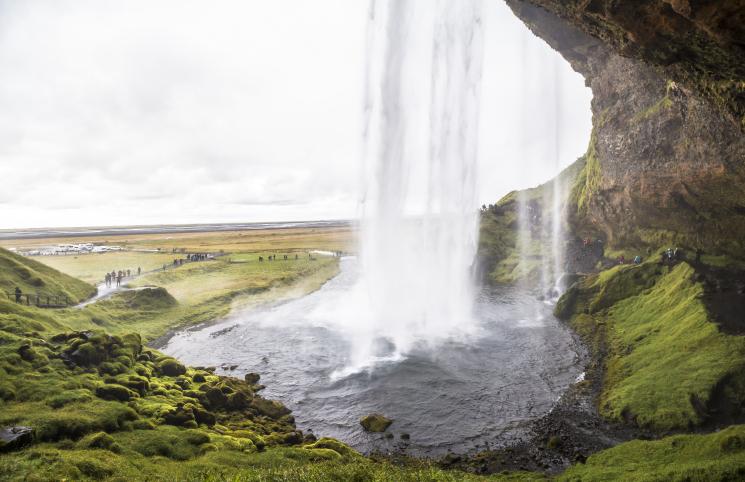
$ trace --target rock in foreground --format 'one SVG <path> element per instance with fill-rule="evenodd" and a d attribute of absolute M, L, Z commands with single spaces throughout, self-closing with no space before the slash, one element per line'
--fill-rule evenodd
<path fill-rule="evenodd" d="M 384 432 L 394 421 L 380 414 L 370 414 L 360 419 L 360 423 L 365 431 L 369 432 L 378 433 Z"/>

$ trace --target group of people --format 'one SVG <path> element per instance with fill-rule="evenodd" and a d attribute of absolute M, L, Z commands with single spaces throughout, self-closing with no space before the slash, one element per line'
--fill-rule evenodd
<path fill-rule="evenodd" d="M 636 255 L 631 262 L 635 265 L 639 265 L 642 261 L 642 257 L 640 255 Z M 626 260 L 624 255 L 620 255 L 617 259 L 617 264 L 622 264 L 620 265 L 626 264 Z"/>
<path fill-rule="evenodd" d="M 204 261 L 214 259 L 214 255 L 206 253 L 197 253 L 193 254 L 186 254 L 184 258 L 174 258 L 172 263 L 172 267 L 177 267 L 181 266 L 185 263 L 190 262 Z M 162 271 L 166 271 L 169 265 L 165 264 L 162 267 Z M 176 250 L 174 247 L 174 253 Z"/>
<path fill-rule="evenodd" d="M 276 255 L 270 255 L 266 257 L 268 261 L 272 261 L 276 260 Z M 259 255 L 258 259 L 259 263 L 264 261 L 264 257 Z M 284 260 L 288 260 L 289 259 L 287 254 L 286 254 L 282 256 Z M 299 258 L 297 254 L 295 254 L 294 259 L 298 261 Z M 311 255 L 309 252 L 309 257 L 311 257 Z"/>
<path fill-rule="evenodd" d="M 661 264 L 673 263 L 683 258 L 683 253 L 681 249 L 676 247 L 674 248 L 669 248 L 662 253 L 661 258 Z"/>
<path fill-rule="evenodd" d="M 132 276 L 132 271 L 128 269 L 126 270 L 112 270 L 112 272 L 105 274 L 105 283 L 107 287 L 111 287 L 115 285 L 116 287 L 120 287 L 123 279 Z M 136 275 L 139 276 L 141 273 L 141 269 L 139 266 L 136 271 Z"/>

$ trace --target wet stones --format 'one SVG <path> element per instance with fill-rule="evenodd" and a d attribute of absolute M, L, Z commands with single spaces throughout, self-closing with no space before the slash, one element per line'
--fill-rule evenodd
<path fill-rule="evenodd" d="M 365 431 L 375 433 L 380 433 L 384 432 L 394 421 L 380 414 L 374 413 L 363 417 L 360 419 L 360 423 Z"/>
<path fill-rule="evenodd" d="M 0 453 L 7 452 L 20 449 L 27 445 L 31 444 L 33 441 L 34 430 L 30 427 L 24 426 L 10 426 L 6 427 L 0 428 Z"/>
<path fill-rule="evenodd" d="M 261 376 L 257 373 L 247 373 L 244 377 L 245 382 L 249 384 L 250 385 L 256 385 L 259 381 Z"/>

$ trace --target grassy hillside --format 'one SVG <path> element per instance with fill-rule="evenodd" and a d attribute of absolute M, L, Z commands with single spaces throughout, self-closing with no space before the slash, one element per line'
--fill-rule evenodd
<path fill-rule="evenodd" d="M 183 256 L 169 253 L 126 251 L 88 254 L 74 256 L 70 255 L 64 256 L 39 256 L 31 258 L 41 263 L 74 277 L 93 284 L 102 283 L 107 272 L 130 269 L 134 274 L 139 266 L 144 271 L 150 271 L 160 268 L 165 264 L 170 265 L 176 256 Z"/>
<path fill-rule="evenodd" d="M 96 290 L 94 286 L 60 272 L 34 260 L 16 254 L 4 249 L 0 248 L 0 293 L 13 293 L 16 287 L 29 294 L 38 293 L 68 297 L 73 302 L 79 302 L 94 295 Z"/>
<path fill-rule="evenodd" d="M 709 435 L 680 435 L 669 437 L 656 441 L 647 441 L 635 440 L 598 453 L 588 458 L 586 464 L 575 464 L 558 478 L 562 481 L 602 482 L 609 481 L 663 481 L 667 482 L 716 481 L 732 481 L 745 479 L 745 426 L 737 425 Z"/>
<path fill-rule="evenodd" d="M 538 280 L 544 253 L 550 253 L 550 225 L 544 223 L 544 211 L 550 211 L 554 195 L 555 183 L 551 180 L 539 186 L 521 191 L 513 191 L 494 204 L 481 211 L 478 258 L 486 280 L 499 284 L 509 284 L 522 280 Z M 566 193 L 570 191 L 580 173 L 584 171 L 585 157 L 581 157 L 558 175 L 559 184 Z M 519 212 L 523 203 L 525 218 L 524 223 L 519 223 Z M 521 242 L 524 255 L 520 254 Z M 575 202 L 570 196 L 569 202 Z"/>
<path fill-rule="evenodd" d="M 570 320 L 572 325 L 596 351 L 604 352 L 603 386 L 599 406 L 601 414 L 613 420 L 632 422 L 640 426 L 662 431 L 684 429 L 702 424 L 713 416 L 729 415 L 736 417 L 745 414 L 745 392 L 742 381 L 745 376 L 745 337 L 725 334 L 720 331 L 703 303 L 703 289 L 690 265 L 684 262 L 674 267 L 662 266 L 655 262 L 648 262 L 638 266 L 619 266 L 584 279 L 569 290 L 557 306 L 557 315 Z M 728 407 L 729 414 L 721 413 L 721 406 Z"/>

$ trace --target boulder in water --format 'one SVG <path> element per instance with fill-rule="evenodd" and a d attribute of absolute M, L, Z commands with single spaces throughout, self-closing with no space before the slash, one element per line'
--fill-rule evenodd
<path fill-rule="evenodd" d="M 374 413 L 361 418 L 360 423 L 365 431 L 369 432 L 378 433 L 384 432 L 394 421 L 380 414 Z"/>

